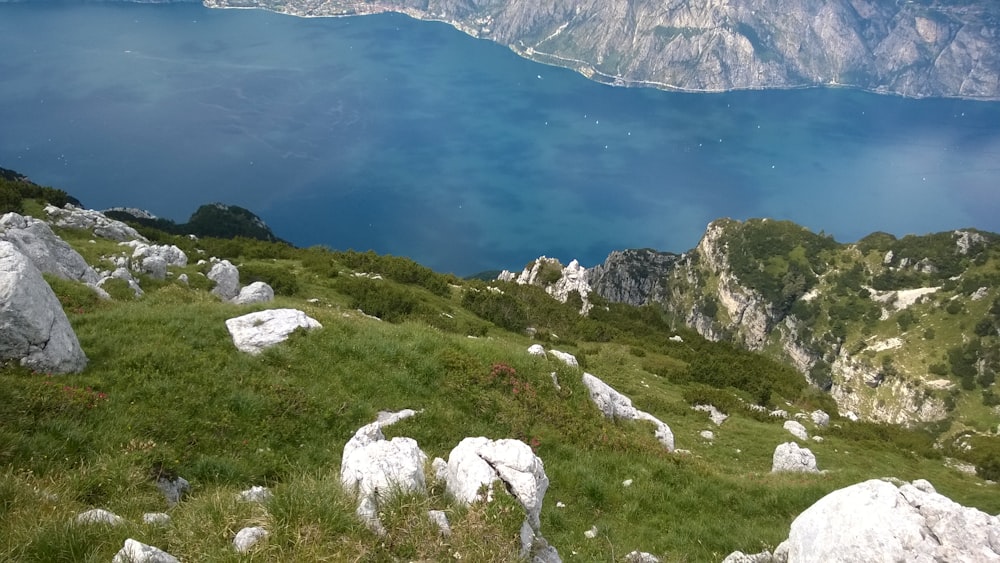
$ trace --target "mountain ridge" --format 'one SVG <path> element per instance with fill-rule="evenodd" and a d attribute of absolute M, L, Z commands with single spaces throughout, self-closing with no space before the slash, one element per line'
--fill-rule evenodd
<path fill-rule="evenodd" d="M 520 55 L 543 63 L 570 68 L 592 79 L 621 86 L 644 86 L 685 91 L 712 92 L 742 89 L 826 87 L 854 87 L 879 93 L 918 97 L 954 97 L 985 100 L 1000 100 L 1000 6 L 984 1 L 949 2 L 940 0 L 891 4 L 869 0 L 801 0 L 779 3 L 772 0 L 741 0 L 703 5 L 689 2 L 660 3 L 617 0 L 612 2 L 553 0 L 542 3 L 507 0 L 382 0 L 377 2 L 296 0 L 203 0 L 211 8 L 262 8 L 298 16 L 342 16 L 397 12 L 419 19 L 445 22 L 470 35 L 504 44 Z"/>
<path fill-rule="evenodd" d="M 610 302 L 659 306 L 676 322 L 711 340 L 732 342 L 749 350 L 762 352 L 794 367 L 813 384 L 830 392 L 844 413 L 870 420 L 904 424 L 933 422 L 947 417 L 959 407 L 959 389 L 981 392 L 982 407 L 990 409 L 997 405 L 992 385 L 1000 364 L 1000 293 L 1000 234 L 970 229 L 899 238 L 879 232 L 845 245 L 787 221 L 722 219 L 712 222 L 697 247 L 681 255 L 644 249 L 613 252 L 604 263 L 573 276 L 584 278 L 590 290 Z"/>

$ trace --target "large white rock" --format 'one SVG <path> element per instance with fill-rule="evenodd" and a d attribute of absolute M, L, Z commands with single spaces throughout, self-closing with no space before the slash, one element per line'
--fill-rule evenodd
<path fill-rule="evenodd" d="M 0 241 L 0 360 L 15 359 L 32 370 L 48 373 L 66 373 L 82 371 L 86 367 L 87 359 L 55 294 L 32 263 L 9 242 Z"/>
<path fill-rule="evenodd" d="M 223 260 L 214 264 L 207 275 L 208 279 L 214 281 L 215 285 L 211 291 L 211 293 L 216 295 L 225 301 L 233 300 L 239 293 L 239 272 L 237 268 L 227 260 Z"/>
<path fill-rule="evenodd" d="M 258 281 L 250 284 L 242 288 L 236 298 L 232 301 L 237 304 L 244 304 L 261 303 L 273 301 L 274 297 L 274 291 L 266 282 Z"/>
<path fill-rule="evenodd" d="M 68 204 L 63 209 L 48 204 L 44 209 L 49 218 L 49 222 L 59 227 L 91 230 L 97 236 L 121 242 L 132 240 L 148 241 L 131 227 L 122 222 L 110 219 L 103 214 L 97 211 L 81 209 Z"/>
<path fill-rule="evenodd" d="M 568 366 L 573 367 L 579 367 L 578 361 L 574 355 L 556 350 L 553 349 L 548 352 L 558 359 L 563 362 Z"/>
<path fill-rule="evenodd" d="M 322 328 L 321 324 L 301 311 L 293 309 L 272 309 L 248 314 L 226 320 L 226 326 L 237 349 L 250 354 L 259 354 L 266 348 L 286 340 L 291 333 L 300 328 L 309 329 Z"/>
<path fill-rule="evenodd" d="M 809 438 L 806 428 L 800 423 L 794 420 L 788 420 L 783 424 L 784 429 L 800 440 L 808 440 Z"/>
<path fill-rule="evenodd" d="M 494 484 L 501 480 L 506 490 L 510 491 L 526 510 L 526 522 L 536 533 L 540 525 L 539 515 L 549 482 L 541 459 L 537 457 L 528 445 L 518 440 L 510 439 L 493 440 L 483 437 L 470 437 L 462 440 L 449 454 L 446 490 L 458 501 L 468 504 L 481 500 L 489 501 L 493 498 Z M 479 495 L 479 490 L 484 484 L 487 488 L 487 497 L 482 499 Z"/>
<path fill-rule="evenodd" d="M 614 419 L 639 420 L 645 420 L 653 423 L 656 427 L 655 436 L 668 451 L 673 451 L 675 446 L 673 434 L 669 426 L 650 414 L 636 409 L 629 398 L 614 389 L 592 374 L 584 373 L 582 377 L 582 382 L 588 390 L 591 399 L 602 413 L 607 417 Z"/>
<path fill-rule="evenodd" d="M 808 448 L 801 448 L 794 442 L 787 442 L 777 446 L 773 455 L 772 462 L 772 472 L 807 472 L 814 473 L 818 471 L 814 454 Z"/>
<path fill-rule="evenodd" d="M 973 508 L 964 507 L 937 493 L 927 481 L 920 480 L 899 486 L 880 480 L 870 480 L 835 491 L 822 498 L 796 518 L 792 523 L 788 539 L 780 544 L 774 554 L 775 560 L 789 563 L 814 562 L 904 561 L 921 563 L 944 562 L 1000 562 L 1000 519 Z"/>
<path fill-rule="evenodd" d="M 53 232 L 46 222 L 31 217 L 27 217 L 11 212 L 0 217 L 0 240 L 8 241 L 30 260 L 39 271 L 57 276 L 64 279 L 74 280 L 92 284 L 98 282 L 98 275 L 75 250 Z"/>
<path fill-rule="evenodd" d="M 125 540 L 123 548 L 114 556 L 112 563 L 180 563 L 177 558 L 155 547 L 142 543 L 130 538 Z"/>
<path fill-rule="evenodd" d="M 398 421 L 416 415 L 416 411 L 408 409 L 397 413 L 384 413 L 378 420 L 359 429 L 344 447 L 341 466 L 341 484 L 348 493 L 358 495 L 358 515 L 374 531 L 381 534 L 385 531 L 378 517 L 378 506 L 398 493 L 422 493 L 426 491 L 424 472 L 427 457 L 413 438 L 397 437 L 386 441 L 381 429 Z"/>

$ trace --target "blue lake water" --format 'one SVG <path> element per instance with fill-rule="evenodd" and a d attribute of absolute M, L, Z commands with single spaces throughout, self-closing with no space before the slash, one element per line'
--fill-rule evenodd
<path fill-rule="evenodd" d="M 321 244 L 409 256 L 435 269 L 465 274 L 489 268 L 518 268 L 540 253 L 593 266 L 615 248 L 644 247 L 683 252 L 696 244 L 707 223 L 717 217 L 790 219 L 847 243 L 878 229 L 900 235 L 972 227 L 1000 232 L 1000 104 L 947 100 L 911 100 L 847 90 L 814 90 L 688 94 L 615 88 L 591 82 L 573 72 L 525 61 L 500 45 L 471 38 L 441 23 L 417 22 L 399 14 L 336 19 L 305 19 L 252 10 L 210 10 L 197 5 L 0 3 L 0 165 L 70 192 L 94 209 L 127 204 L 182 222 L 201 203 L 220 201 L 247 207 L 262 216 L 278 234 L 298 245 Z"/>

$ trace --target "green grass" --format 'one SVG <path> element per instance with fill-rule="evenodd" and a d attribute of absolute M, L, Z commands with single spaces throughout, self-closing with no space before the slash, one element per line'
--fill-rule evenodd
<path fill-rule="evenodd" d="M 548 347 L 576 353 L 585 367 L 670 425 L 684 454 L 665 453 L 647 423 L 609 421 L 597 412 L 580 380 L 582 370 L 525 354 L 531 338 L 497 328 L 461 306 L 466 281 L 445 291 L 387 279 L 369 282 L 407 292 L 415 307 L 385 323 L 354 312 L 354 297 L 341 292 L 350 270 L 310 248 L 308 268 L 294 255 L 283 257 L 280 267 L 294 277 L 295 290 L 268 305 L 238 306 L 219 302 L 203 285 L 144 281 L 145 297 L 97 301 L 77 284 L 52 280 L 90 362 L 83 374 L 51 377 L 7 365 L 0 374 L 0 561 L 109 561 L 128 536 L 161 548 L 186 561 L 346 561 L 443 560 L 506 561 L 516 558 L 520 509 L 509 498 L 486 506 L 458 507 L 433 483 L 427 497 L 404 496 L 382 507 L 388 537 L 373 535 L 354 516 L 354 501 L 341 491 L 337 473 L 344 443 L 382 410 L 419 409 L 422 413 L 386 429 L 386 435 L 414 437 L 430 458 L 443 457 L 465 437 L 515 438 L 534 444 L 551 482 L 542 512 L 542 532 L 566 560 L 619 561 L 631 550 L 651 551 L 669 561 L 717 561 L 736 549 L 750 552 L 773 547 L 784 538 L 794 517 L 831 490 L 873 477 L 925 478 L 960 502 L 994 513 L 1000 511 L 1000 496 L 977 479 L 945 468 L 940 457 L 910 451 L 916 442 L 903 433 L 886 442 L 874 431 L 834 418 L 845 430 L 813 430 L 827 440 L 810 445 L 827 474 L 773 476 L 769 471 L 774 446 L 791 439 L 778 420 L 759 419 L 739 409 L 718 429 L 685 401 L 684 373 L 695 358 L 733 352 L 684 332 L 684 344 L 667 342 L 666 326 L 637 322 L 645 312 L 614 308 L 584 323 L 571 311 L 524 290 L 509 290 L 526 303 L 530 323 L 550 333 Z M 224 326 L 226 318 L 269 307 L 296 307 L 323 323 L 323 329 L 300 334 L 254 358 L 236 351 Z M 193 490 L 178 506 L 167 507 L 152 477 L 163 470 L 188 478 Z M 235 555 L 230 544 L 237 530 L 248 525 L 264 525 L 272 535 L 248 556 Z M 119 528 L 71 525 L 73 515 L 95 506 L 112 510 L 130 522 Z M 235 494 L 253 485 L 269 485 L 276 496 L 265 506 L 236 502 Z M 443 539 L 425 516 L 430 508 L 447 511 L 454 535 Z M 141 524 L 142 513 L 166 510 L 174 521 L 164 529 Z M 110 250 L 77 232 L 68 237 L 77 248 Z M 771 398 L 775 407 L 798 399 L 807 411 L 818 399 L 803 395 Z M 273 266 L 271 259 L 243 257 L 240 263 Z M 497 363 L 511 367 L 502 378 L 490 377 Z M 425 275 L 399 261 L 384 265 Z M 708 428 L 717 435 L 710 443 L 698 435 Z M 175 270 L 196 278 L 198 266 Z M 549 373 L 557 372 L 562 389 L 553 387 Z M 583 536 L 594 525 L 598 538 Z"/>

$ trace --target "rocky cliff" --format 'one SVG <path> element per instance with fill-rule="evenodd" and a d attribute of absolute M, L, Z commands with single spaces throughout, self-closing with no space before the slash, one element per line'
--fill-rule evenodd
<path fill-rule="evenodd" d="M 415 18 L 445 21 L 468 34 L 506 44 L 519 54 L 541 62 L 572 68 L 594 79 L 609 83 L 697 91 L 825 86 L 847 86 L 914 97 L 941 96 L 1000 100 L 1000 5 L 992 0 L 893 2 L 874 0 L 716 0 L 707 2 L 647 0 L 203 0 L 208 7 L 259 7 L 301 16 L 359 15 L 392 11 L 405 13 Z"/>
<path fill-rule="evenodd" d="M 852 244 L 843 244 L 788 222 L 761 219 L 743 222 L 725 219 L 710 224 L 698 246 L 682 256 L 647 250 L 615 251 L 605 263 L 584 272 L 590 289 L 610 302 L 659 305 L 671 316 L 711 340 L 727 340 L 783 360 L 833 396 L 843 413 L 853 413 L 865 419 L 896 423 L 942 420 L 968 400 L 991 409 L 1000 403 L 993 386 L 1000 359 L 1000 235 L 969 230 L 897 238 L 880 232 Z"/>

